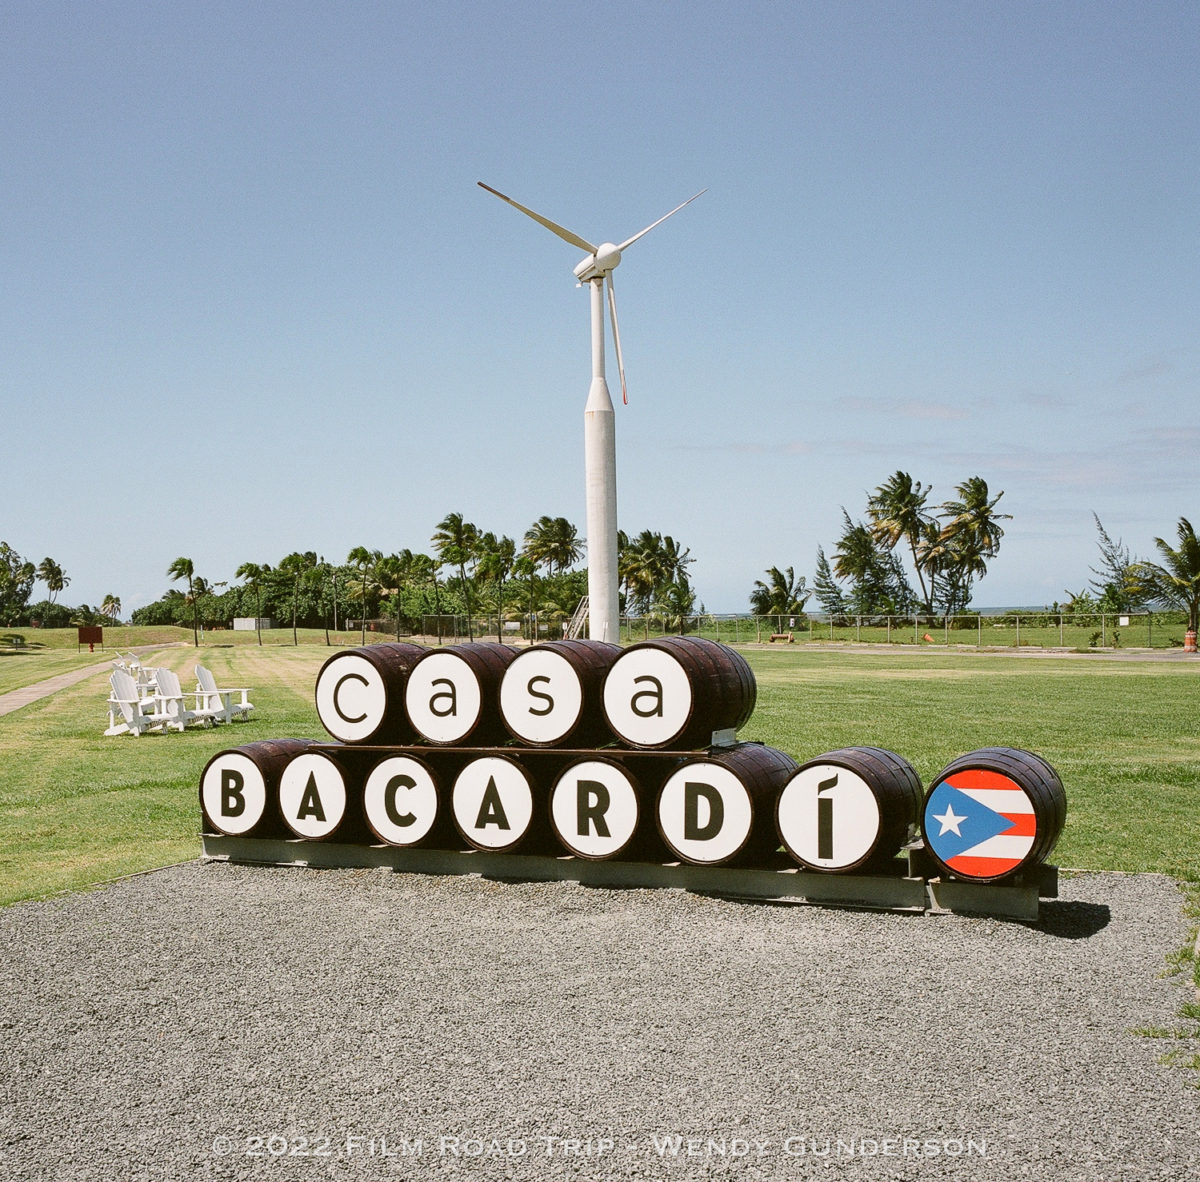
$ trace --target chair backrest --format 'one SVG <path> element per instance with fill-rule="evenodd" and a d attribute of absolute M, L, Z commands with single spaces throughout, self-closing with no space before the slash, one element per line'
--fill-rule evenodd
<path fill-rule="evenodd" d="M 206 693 L 215 693 L 219 691 L 214 676 L 210 670 L 201 665 L 197 664 L 195 668 L 195 672 L 199 689 Z"/>
<path fill-rule="evenodd" d="M 156 680 L 160 696 L 167 698 L 182 698 L 182 692 L 177 675 L 171 670 L 164 668 L 156 669 Z"/>
<path fill-rule="evenodd" d="M 113 697 L 117 700 L 119 709 L 127 724 L 134 719 L 134 705 L 138 698 L 136 686 L 129 674 L 124 669 L 116 669 L 109 679 L 113 693 Z"/>

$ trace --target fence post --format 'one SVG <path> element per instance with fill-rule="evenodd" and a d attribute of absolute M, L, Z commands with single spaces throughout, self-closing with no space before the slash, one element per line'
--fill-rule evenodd
<path fill-rule="evenodd" d="M 1019 652 L 1020 646 L 1020 616 L 1017 614 L 1016 621 L 1016 647 Z"/>
<path fill-rule="evenodd" d="M 1063 622 L 1063 616 L 1061 612 L 1059 614 L 1060 647 L 1064 647 Z"/>
<path fill-rule="evenodd" d="M 1101 617 L 1102 625 L 1102 642 L 1101 647 L 1107 647 L 1106 629 L 1107 613 L 1102 613 Z"/>
<path fill-rule="evenodd" d="M 892 619 L 890 613 L 887 617 L 887 642 L 890 646 L 891 641 Z"/>
<path fill-rule="evenodd" d="M 982 615 L 977 613 L 977 648 L 982 648 Z"/>
<path fill-rule="evenodd" d="M 918 644 L 918 633 L 919 625 L 917 616 L 914 612 L 913 618 L 914 634 L 914 645 Z"/>
<path fill-rule="evenodd" d="M 861 642 L 861 615 L 856 616 L 856 642 Z"/>

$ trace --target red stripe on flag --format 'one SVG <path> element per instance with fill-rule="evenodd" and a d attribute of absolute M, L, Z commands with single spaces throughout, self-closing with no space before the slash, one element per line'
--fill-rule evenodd
<path fill-rule="evenodd" d="M 956 873 L 965 877 L 990 878 L 1009 872 L 1021 862 L 1021 858 L 998 858 L 974 857 L 967 855 L 960 855 L 948 860 L 946 864 Z"/>
<path fill-rule="evenodd" d="M 968 768 L 954 773 L 946 782 L 957 789 L 998 789 L 1008 791 L 1021 788 L 1016 782 L 1004 775 L 990 770 L 979 768 Z"/>
<path fill-rule="evenodd" d="M 1037 830 L 1036 816 L 1032 813 L 1009 814 L 1001 813 L 1005 818 L 1012 822 L 1012 827 L 1006 830 L 999 836 L 1012 837 L 1020 836 L 1029 837 L 1035 837 Z"/>

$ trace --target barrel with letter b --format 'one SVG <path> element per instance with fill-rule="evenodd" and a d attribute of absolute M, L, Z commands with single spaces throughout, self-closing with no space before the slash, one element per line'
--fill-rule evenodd
<path fill-rule="evenodd" d="M 1066 796 L 1060 779 L 1047 760 L 1023 749 L 995 747 L 973 751 L 952 761 L 932 783 L 924 802 L 922 825 L 926 848 L 934 863 L 945 873 L 964 881 L 986 883 L 1007 879 L 1044 861 L 1056 843 L 1066 819 Z"/>
<path fill-rule="evenodd" d="M 606 675 L 623 650 L 619 646 L 601 641 L 580 639 L 548 642 L 526 649 L 504 670 L 499 697 L 501 716 L 508 733 L 523 743 L 536 747 L 562 746 L 589 747 L 611 741 L 612 736 L 603 714 L 602 693 Z"/>
<path fill-rule="evenodd" d="M 278 806 L 279 779 L 291 759 L 317 745 L 312 740 L 284 738 L 252 743 L 218 753 L 206 764 L 200 779 L 200 800 L 205 831 L 231 836 L 277 837 L 289 832 L 284 825 Z"/>
<path fill-rule="evenodd" d="M 914 833 L 919 819 L 922 801 L 922 783 L 910 763 L 895 753 L 876 747 L 855 747 L 831 751 L 801 765 L 781 792 L 776 809 L 777 832 L 788 853 L 805 868 L 821 872 L 845 873 L 881 865 L 893 858 Z"/>
<path fill-rule="evenodd" d="M 747 743 L 706 756 L 688 759 L 668 776 L 658 795 L 656 813 L 658 829 L 668 848 L 683 861 L 699 865 L 772 863 L 778 843 L 774 827 L 775 799 L 798 765 L 783 752 L 755 743 Z"/>
<path fill-rule="evenodd" d="M 408 719 L 405 707 L 405 686 L 411 667 L 430 650 L 410 643 L 391 642 L 366 646 L 335 655 L 325 662 L 318 674 L 315 690 L 316 708 L 321 723 L 334 738 L 346 743 L 401 744 L 412 742 L 416 734 Z"/>
<path fill-rule="evenodd" d="M 753 673 L 744 658 L 726 645 L 696 637 L 673 636 L 640 642 L 626 649 L 609 671 L 604 684 L 603 705 L 608 724 L 618 737 L 635 748 L 688 750 L 710 746 L 717 734 L 725 745 L 750 718 L 757 698 Z"/>
<path fill-rule="evenodd" d="M 405 705 L 410 722 L 417 732 L 429 742 L 438 745 L 486 746 L 505 737 L 498 707 L 499 686 L 506 669 L 517 657 L 517 649 L 496 643 L 475 642 L 427 651 L 410 669 L 405 690 Z"/>

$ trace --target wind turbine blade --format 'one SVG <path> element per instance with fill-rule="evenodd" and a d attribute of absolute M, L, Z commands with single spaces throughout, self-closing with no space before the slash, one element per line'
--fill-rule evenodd
<path fill-rule="evenodd" d="M 612 278 L 612 273 L 608 272 L 605 277 L 615 351 L 622 392 L 622 399 L 624 404 L 628 403 L 626 383 L 619 333 L 615 301 L 615 295 Z"/>
<path fill-rule="evenodd" d="M 688 204 L 707 192 L 707 188 L 702 190 L 676 207 L 668 213 L 618 246 L 618 251 L 623 251 L 651 230 Z"/>
<path fill-rule="evenodd" d="M 591 254 L 596 254 L 597 246 L 519 203 L 504 194 L 482 182 L 476 182 L 480 187 L 493 194 L 539 223 L 567 242 Z"/>

